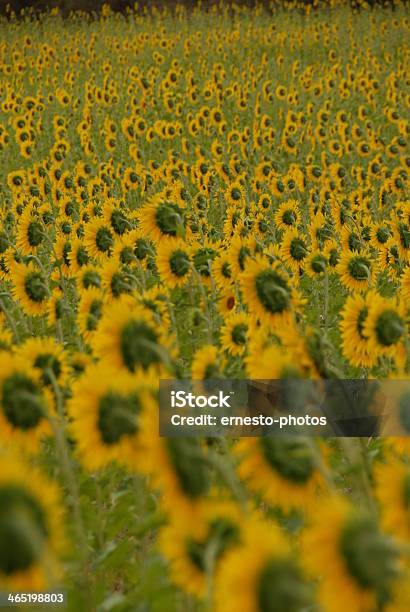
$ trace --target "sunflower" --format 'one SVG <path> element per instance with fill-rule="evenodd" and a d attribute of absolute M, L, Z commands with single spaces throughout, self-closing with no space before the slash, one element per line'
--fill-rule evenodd
<path fill-rule="evenodd" d="M 410 302 L 410 266 L 409 266 L 404 269 L 404 270 L 400 278 L 400 294 L 401 298 L 405 301 Z"/>
<path fill-rule="evenodd" d="M 229 260 L 233 275 L 235 277 L 244 271 L 247 258 L 253 253 L 255 245 L 255 239 L 252 237 L 246 238 L 242 238 L 242 236 L 237 233 L 231 239 L 229 247 Z"/>
<path fill-rule="evenodd" d="M 333 230 L 326 217 L 322 213 L 321 211 L 317 211 L 312 217 L 309 224 L 308 228 L 311 241 L 313 248 L 317 249 L 322 250 L 326 247 L 326 243 L 332 239 L 333 234 Z"/>
<path fill-rule="evenodd" d="M 403 263 L 400 258 L 399 247 L 392 236 L 379 250 L 377 258 L 379 269 L 387 269 L 392 276 L 398 277 L 400 273 Z"/>
<path fill-rule="evenodd" d="M 377 267 L 368 251 L 364 250 L 356 253 L 344 252 L 341 257 L 336 269 L 345 287 L 352 291 L 363 292 L 372 287 L 377 271 Z"/>
<path fill-rule="evenodd" d="M 306 258 L 306 260 L 304 268 L 304 272 L 313 280 L 320 278 L 324 276 L 329 266 L 329 260 L 327 255 L 323 251 L 316 249 L 311 251 Z"/>
<path fill-rule="evenodd" d="M 245 192 L 242 183 L 238 180 L 234 181 L 236 182 L 231 183 L 228 187 L 225 192 L 225 197 L 229 207 L 236 207 L 240 206 L 244 204 L 246 200 L 245 196 Z"/>
<path fill-rule="evenodd" d="M 64 294 L 59 287 L 55 287 L 52 291 L 48 306 L 48 324 L 51 326 L 57 326 L 61 324 L 66 308 Z"/>
<path fill-rule="evenodd" d="M 274 610 L 293 612 L 309 608 L 311 601 L 311 593 L 303 574 L 293 554 L 289 543 L 278 526 L 261 518 L 249 518 L 243 523 L 240 545 L 231 548 L 220 562 L 215 591 L 215 611 L 220 612 L 270 612 Z"/>
<path fill-rule="evenodd" d="M 105 357 L 118 369 L 124 368 L 131 372 L 142 370 L 147 371 L 153 366 L 157 371 L 162 372 L 164 361 L 169 365 L 170 356 L 168 350 L 169 342 L 166 341 L 164 333 L 156 321 L 154 313 L 147 308 L 134 303 L 130 297 L 124 296 L 107 306 L 99 324 L 99 333 L 94 335 L 93 346 L 97 357 Z"/>
<path fill-rule="evenodd" d="M 301 216 L 299 208 L 299 203 L 295 200 L 289 200 L 280 204 L 274 216 L 274 220 L 277 227 L 284 230 L 294 227 L 298 226 L 301 220 Z"/>
<path fill-rule="evenodd" d="M 71 241 L 71 249 L 67 252 L 67 257 L 70 263 L 70 269 L 75 276 L 79 271 L 90 263 L 90 257 L 88 253 L 85 245 L 83 239 L 77 237 L 73 237 Z"/>
<path fill-rule="evenodd" d="M 157 243 L 159 243 L 163 237 L 187 237 L 187 217 L 184 202 L 176 202 L 166 199 L 163 194 L 159 194 L 142 206 L 138 212 L 139 230 L 143 235 Z"/>
<path fill-rule="evenodd" d="M 298 371 L 299 373 L 296 377 L 315 379 L 320 376 L 320 368 L 318 363 L 320 351 L 315 348 L 315 337 L 321 338 L 321 332 L 308 326 L 303 329 L 295 320 L 290 326 L 286 327 L 280 328 L 275 332 L 280 342 L 289 354 L 292 355 L 293 360 L 297 367 L 294 372 L 293 377 Z M 285 375 L 281 373 L 283 379 Z"/>
<path fill-rule="evenodd" d="M 268 233 L 271 228 L 270 222 L 267 221 L 265 213 L 259 212 L 261 213 L 256 212 L 253 217 L 251 221 L 255 239 L 260 241 L 264 240 Z"/>
<path fill-rule="evenodd" d="M 312 361 L 303 347 L 297 347 L 293 346 L 289 349 L 285 346 L 280 346 L 277 344 L 261 343 L 257 337 L 255 342 L 250 342 L 248 354 L 245 358 L 246 370 L 249 378 L 256 380 L 272 380 L 289 378 L 298 379 L 313 376 L 315 369 Z M 284 329 L 282 325 L 280 331 L 283 338 L 289 340 L 292 333 L 292 326 L 288 326 Z M 258 330 L 260 337 L 263 337 L 263 330 Z M 280 333 L 279 329 L 274 332 Z"/>
<path fill-rule="evenodd" d="M 114 248 L 113 253 L 113 259 L 119 262 L 120 265 L 124 265 L 131 266 L 137 264 L 137 256 L 134 251 L 137 238 L 138 238 L 136 230 L 132 230 L 117 238 Z"/>
<path fill-rule="evenodd" d="M 276 96 L 278 100 L 285 100 L 287 93 L 286 88 L 282 85 L 280 84 L 276 86 L 275 92 L 275 96 Z"/>
<path fill-rule="evenodd" d="M 71 238 L 62 233 L 57 236 L 54 246 L 54 251 L 56 259 L 55 264 L 58 270 L 56 275 L 61 274 L 68 278 L 72 277 L 74 275 L 73 271 L 71 267 L 71 261 L 70 254 L 72 249 L 72 245 Z"/>
<path fill-rule="evenodd" d="M 193 268 L 198 278 L 203 285 L 209 287 L 212 285 L 212 278 L 211 274 L 212 270 L 212 263 L 217 256 L 220 245 L 219 243 L 214 243 L 207 239 L 206 239 L 201 242 L 196 242 L 192 244 L 192 258 Z"/>
<path fill-rule="evenodd" d="M 0 351 L 11 352 L 13 349 L 13 336 L 10 330 L 5 327 L 0 327 Z"/>
<path fill-rule="evenodd" d="M 70 375 L 71 380 L 80 378 L 85 372 L 89 366 L 91 366 L 94 362 L 92 356 L 83 352 L 78 351 L 70 353 L 69 357 Z"/>
<path fill-rule="evenodd" d="M 400 210 L 400 215 L 402 220 L 408 225 L 410 224 L 410 201 L 405 201 L 397 203 L 397 209 Z"/>
<path fill-rule="evenodd" d="M 74 226 L 71 217 L 66 215 L 62 215 L 58 218 L 57 225 L 57 230 L 59 234 L 63 235 L 67 238 L 73 237 L 74 233 Z"/>
<path fill-rule="evenodd" d="M 104 203 L 103 212 L 103 217 L 106 223 L 112 230 L 116 235 L 121 236 L 132 229 L 132 225 L 129 220 L 126 214 L 126 210 L 123 206 L 119 206 L 116 200 L 109 199 Z"/>
<path fill-rule="evenodd" d="M 102 360 L 99 364 L 89 366 L 73 387 L 73 396 L 69 403 L 68 411 L 72 420 L 70 428 L 77 443 L 78 452 L 82 462 L 89 471 L 99 469 L 113 461 L 132 469 L 140 468 L 145 455 L 144 439 L 149 425 L 149 413 L 154 413 L 156 409 L 153 391 L 145 377 L 144 384 L 139 378 L 125 370 L 117 370 Z"/>
<path fill-rule="evenodd" d="M 267 210 L 271 207 L 272 203 L 271 195 L 268 193 L 263 193 L 259 195 L 257 205 L 261 210 Z"/>
<path fill-rule="evenodd" d="M 331 496 L 325 500 L 322 500 L 311 514 L 311 521 L 307 524 L 302 540 L 302 545 L 304 564 L 313 578 L 321 577 L 318 589 L 318 601 L 326 612 L 360 612 L 378 609 L 388 598 L 398 572 L 398 553 L 392 540 L 379 530 L 373 516 L 369 515 L 359 508 L 354 507 L 341 497 Z"/>
<path fill-rule="evenodd" d="M 393 456 L 388 456 L 386 463 L 379 463 L 376 468 L 375 475 L 375 493 L 381 507 L 381 526 L 389 533 L 406 541 L 410 536 L 410 516 L 408 511 L 410 499 L 410 470 L 408 465 L 398 458 Z"/>
<path fill-rule="evenodd" d="M 211 273 L 216 285 L 219 289 L 223 289 L 228 286 L 233 284 L 234 280 L 230 258 L 229 254 L 222 252 L 216 256 L 212 263 L 212 269 Z"/>
<path fill-rule="evenodd" d="M 108 301 L 119 299 L 121 295 L 131 294 L 133 289 L 133 280 L 131 274 L 113 258 L 111 258 L 104 262 L 104 263 L 101 267 L 101 274 L 102 288 L 104 289 Z"/>
<path fill-rule="evenodd" d="M 100 260 L 111 255 L 115 243 L 114 232 L 106 220 L 100 217 L 96 217 L 87 224 L 85 228 L 84 244 L 89 254 L 98 260 Z"/>
<path fill-rule="evenodd" d="M 296 228 L 285 230 L 281 245 L 281 256 L 284 262 L 294 273 L 298 273 L 303 268 L 309 252 L 307 243 L 305 238 L 303 238 Z"/>
<path fill-rule="evenodd" d="M 287 153 L 296 155 L 298 152 L 297 143 L 294 137 L 284 134 L 281 140 L 281 143 L 283 148 Z"/>
<path fill-rule="evenodd" d="M 308 165 L 306 169 L 307 177 L 311 182 L 316 182 L 322 179 L 323 173 L 322 169 L 319 166 L 315 165 Z"/>
<path fill-rule="evenodd" d="M 403 366 L 406 360 L 406 356 L 403 342 L 407 334 L 407 324 L 405 304 L 397 300 L 397 298 L 386 298 L 374 293 L 368 307 L 368 314 L 363 326 L 363 335 L 368 340 L 370 352 L 377 356 L 383 355 L 396 360 L 399 366 Z"/>
<path fill-rule="evenodd" d="M 192 377 L 193 380 L 205 380 L 217 378 L 220 378 L 223 369 L 224 363 L 219 357 L 217 347 L 210 345 L 205 345 L 196 351 L 193 357 L 191 369 Z"/>
<path fill-rule="evenodd" d="M 221 290 L 218 297 L 217 306 L 219 312 L 224 316 L 225 316 L 233 312 L 238 301 L 236 293 L 232 286 L 228 286 L 227 288 Z"/>
<path fill-rule="evenodd" d="M 0 352 L 0 436 L 5 445 L 12 443 L 25 450 L 32 452 L 36 452 L 40 440 L 51 433 L 51 429 L 48 419 L 48 414 L 51 403 L 51 399 L 47 392 L 42 389 L 42 382 L 36 371 L 25 361 L 19 356 Z"/>
<path fill-rule="evenodd" d="M 224 116 L 222 110 L 218 107 L 211 109 L 210 115 L 210 119 L 212 123 L 214 126 L 218 126 L 223 122 L 224 118 Z"/>
<path fill-rule="evenodd" d="M 203 517 L 203 505 L 206 497 L 209 493 L 211 484 L 211 475 L 206 455 L 207 451 L 201 440 L 191 437 L 171 437 L 167 438 L 159 436 L 158 414 L 152 413 L 152 422 L 148 433 L 145 439 L 146 445 L 146 460 L 142 465 L 140 469 L 151 476 L 151 486 L 162 493 L 162 503 L 175 526 L 182 526 L 193 525 Z"/>
<path fill-rule="evenodd" d="M 65 546 L 63 534 L 63 515 L 60 494 L 55 484 L 43 477 L 38 471 L 10 455 L 1 453 L 0 458 L 0 542 L 0 581 L 3 589 L 17 591 L 42 591 L 53 586 L 60 575 L 57 558 Z"/>
<path fill-rule="evenodd" d="M 30 262 L 26 265 L 21 263 L 14 262 L 11 269 L 13 276 L 13 286 L 12 291 L 14 298 L 18 300 L 21 306 L 28 316 L 40 316 L 47 313 L 49 294 L 49 289 L 45 275 L 36 265 Z"/>
<path fill-rule="evenodd" d="M 340 248 L 338 244 L 335 239 L 331 239 L 326 242 L 322 253 L 327 259 L 327 264 L 329 268 L 329 272 L 333 272 L 339 262 L 341 253 Z M 311 259 L 314 259 L 314 254 L 318 251 L 313 251 L 311 254 Z"/>
<path fill-rule="evenodd" d="M 362 251 L 365 245 L 362 237 L 360 233 L 359 228 L 351 227 L 346 223 L 341 230 L 341 245 L 343 250 L 358 253 Z"/>
<path fill-rule="evenodd" d="M 189 246 L 180 238 L 168 238 L 162 240 L 157 247 L 157 257 L 156 262 L 158 271 L 163 282 L 167 286 L 171 288 L 182 287 L 188 282 L 192 268 Z"/>
<path fill-rule="evenodd" d="M 258 255 L 255 259 L 248 259 L 245 270 L 240 278 L 240 285 L 243 298 L 247 305 L 250 313 L 259 318 L 261 322 L 268 325 L 285 324 L 291 322 L 293 306 L 292 301 L 294 297 L 289 277 L 278 261 L 271 264 L 265 259 Z"/>
<path fill-rule="evenodd" d="M 43 243 L 45 239 L 44 229 L 40 219 L 34 212 L 31 206 L 28 206 L 20 217 L 19 220 L 16 238 L 16 246 L 22 253 L 24 255 L 36 254 L 39 248 Z"/>
<path fill-rule="evenodd" d="M 253 329 L 253 324 L 249 315 L 243 312 L 239 313 L 233 313 L 227 316 L 221 329 L 221 343 L 223 348 L 230 354 L 234 356 L 242 355 L 246 352 L 247 343 Z"/>
<path fill-rule="evenodd" d="M 101 274 L 98 270 L 96 266 L 90 264 L 81 268 L 81 270 L 77 273 L 76 278 L 77 283 L 80 290 L 87 289 L 91 287 L 102 288 Z"/>
<path fill-rule="evenodd" d="M 377 358 L 372 350 L 368 339 L 364 333 L 364 326 L 369 313 L 369 307 L 374 296 L 374 292 L 369 292 L 364 296 L 360 294 L 355 294 L 348 297 L 341 312 L 341 320 L 339 326 L 341 334 L 342 346 L 342 351 L 344 356 L 353 366 L 358 367 L 370 368 L 374 366 Z"/>
<path fill-rule="evenodd" d="M 224 235 L 228 240 L 235 232 L 239 234 L 243 226 L 244 211 L 242 207 L 238 206 L 229 206 L 226 211 L 225 216 L 223 228 Z"/>
<path fill-rule="evenodd" d="M 123 179 L 122 179 L 124 187 L 127 191 L 134 190 L 139 188 L 141 182 L 141 178 L 136 170 L 132 168 L 127 168 L 124 173 Z"/>
<path fill-rule="evenodd" d="M 404 262 L 409 263 L 410 261 L 410 225 L 399 218 L 396 218 L 392 224 L 392 229 L 394 238 L 396 243 L 398 247 L 400 257 Z"/>
<path fill-rule="evenodd" d="M 9 262 L 13 260 L 14 254 L 14 250 L 12 246 L 10 246 L 11 243 L 10 238 L 6 232 L 0 231 L 0 280 L 7 280 L 9 273 Z"/>
<path fill-rule="evenodd" d="M 238 473 L 251 491 L 261 494 L 264 499 L 273 506 L 279 506 L 287 512 L 296 508 L 307 510 L 313 506 L 319 490 L 324 486 L 323 478 L 316 464 L 316 459 L 311 446 L 301 437 L 286 437 L 264 436 L 257 438 L 242 438 L 235 448 L 235 452 L 240 458 Z"/>
<path fill-rule="evenodd" d="M 385 222 L 381 222 L 377 223 L 372 223 L 370 231 L 370 243 L 374 248 L 378 249 L 385 245 L 389 239 L 392 235 L 392 230 L 389 224 Z"/>
<path fill-rule="evenodd" d="M 207 499 L 201 507 L 197 521 L 184 524 L 176 524 L 172 522 L 161 531 L 159 538 L 159 546 L 161 553 L 171 562 L 171 577 L 175 583 L 198 597 L 203 597 L 208 589 L 209 573 L 217 571 L 226 553 L 238 544 L 240 536 L 241 515 L 236 504 L 226 501 Z"/>
<path fill-rule="evenodd" d="M 167 293 L 161 286 L 157 285 L 148 290 L 146 290 L 137 297 L 137 302 L 142 306 L 152 312 L 158 325 L 162 325 L 164 329 L 169 329 L 170 324 L 169 303 L 169 298 Z"/>
<path fill-rule="evenodd" d="M 68 383 L 69 369 L 67 363 L 67 357 L 61 344 L 57 343 L 50 338 L 37 338 L 28 338 L 23 344 L 18 347 L 17 354 L 21 356 L 31 367 L 38 371 L 42 385 L 53 388 L 54 380 L 60 387 L 64 387 Z"/>

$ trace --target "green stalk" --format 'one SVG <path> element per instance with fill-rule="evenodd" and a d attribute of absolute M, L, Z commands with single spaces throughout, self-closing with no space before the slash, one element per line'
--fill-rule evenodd
<path fill-rule="evenodd" d="M 68 443 L 65 428 L 65 424 L 64 403 L 60 387 L 51 368 L 47 368 L 46 371 L 51 381 L 56 400 L 58 419 L 49 414 L 49 419 L 54 433 L 59 456 L 60 466 L 63 472 L 68 490 L 71 498 L 70 502 L 75 524 L 80 551 L 82 559 L 84 573 L 83 578 L 87 575 L 88 559 L 89 554 L 86 534 L 80 507 L 80 495 L 70 455 Z"/>

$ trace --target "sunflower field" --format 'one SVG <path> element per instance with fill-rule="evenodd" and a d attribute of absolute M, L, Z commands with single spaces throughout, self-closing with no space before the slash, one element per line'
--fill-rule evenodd
<path fill-rule="evenodd" d="M 64 19 L 56 8 L 40 15 L 29 12 L 0 18 L 0 593 L 65 592 L 68 611 L 181 612 L 409 612 L 410 605 L 410 393 L 392 397 L 396 410 L 381 438 L 256 437 L 237 439 L 163 438 L 158 434 L 158 387 L 160 379 L 409 379 L 410 366 L 410 200 L 409 196 L 410 22 L 405 2 L 373 6 L 331 0 L 300 4 L 295 0 L 250 8 L 223 2 L 206 7 L 134 9 L 118 15 L 105 6 L 99 14 L 73 13 Z"/>

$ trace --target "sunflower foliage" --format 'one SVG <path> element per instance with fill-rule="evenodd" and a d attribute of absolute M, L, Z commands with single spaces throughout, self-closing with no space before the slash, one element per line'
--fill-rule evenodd
<path fill-rule="evenodd" d="M 335 440 L 263 437 L 237 440 L 158 437 L 158 383 L 161 378 L 341 379 L 348 378 L 399 380 L 409 377 L 410 249 L 409 150 L 409 20 L 405 5 L 330 2 L 272 2 L 269 9 L 222 3 L 189 11 L 182 6 L 114 14 L 107 5 L 94 17 L 74 13 L 63 19 L 58 10 L 0 22 L 0 590 L 28 592 L 61 587 L 68 593 L 68 610 L 274 612 L 407 612 L 410 608 L 409 570 L 410 532 L 410 395 L 391 392 L 395 418 L 387 422 L 384 439 L 342 438 Z"/>

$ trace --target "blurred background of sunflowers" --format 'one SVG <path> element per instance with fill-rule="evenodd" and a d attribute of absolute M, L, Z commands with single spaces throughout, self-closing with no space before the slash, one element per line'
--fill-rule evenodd
<path fill-rule="evenodd" d="M 247 438 L 240 441 L 158 437 L 158 382 L 160 378 L 375 378 L 393 381 L 409 378 L 410 269 L 409 128 L 410 89 L 409 18 L 405 3 L 290 2 L 245 5 L 222 3 L 192 9 L 182 5 L 147 9 L 145 3 L 120 15 L 104 5 L 99 15 L 73 14 L 64 17 L 57 7 L 37 17 L 28 9 L 19 20 L 8 8 L 0 28 L 0 590 L 28 592 L 61 587 L 67 592 L 69 611 L 368 612 L 408 612 L 410 608 L 410 393 L 391 393 L 395 419 L 384 430 L 397 436 L 380 439 Z"/>

